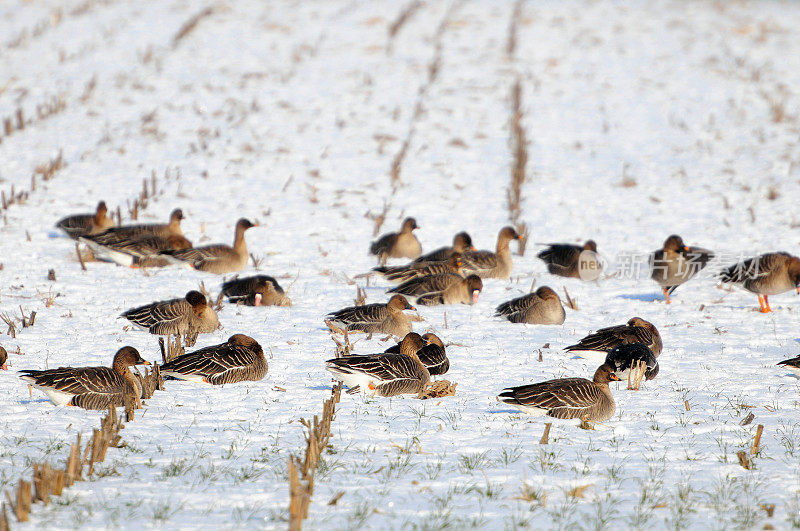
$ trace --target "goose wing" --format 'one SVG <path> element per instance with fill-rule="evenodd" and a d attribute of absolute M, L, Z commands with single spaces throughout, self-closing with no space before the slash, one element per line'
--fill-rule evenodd
<path fill-rule="evenodd" d="M 228 383 L 251 378 L 242 378 L 244 374 L 255 371 L 262 361 L 263 353 L 241 345 L 225 343 L 224 344 L 207 347 L 178 357 L 165 364 L 161 368 L 164 373 L 187 376 L 199 376 L 205 378 L 209 383 L 216 384 Z M 234 379 L 232 375 L 239 376 Z"/>
<path fill-rule="evenodd" d="M 536 293 L 531 293 L 505 302 L 499 305 L 496 309 L 495 316 L 499 316 L 510 317 L 519 314 L 528 310 L 535 300 L 540 299 Z"/>
<path fill-rule="evenodd" d="M 383 382 L 415 377 L 415 365 L 410 357 L 399 354 L 375 354 L 377 355 L 346 356 L 326 361 L 327 369 L 348 374 L 361 373 Z"/>
<path fill-rule="evenodd" d="M 50 388 L 61 392 L 75 395 L 82 394 L 100 394 L 105 395 L 117 393 L 122 393 L 123 381 L 120 375 L 110 367 L 92 367 L 80 368 L 62 367 L 60 368 L 40 371 L 36 370 L 21 370 L 21 379 L 38 386 Z"/>
<path fill-rule="evenodd" d="M 581 411 L 596 405 L 601 398 L 602 391 L 592 381 L 582 378 L 564 378 L 533 384 L 509 388 L 499 395 L 503 402 L 511 404 L 517 404 L 529 407 L 536 407 L 550 411 L 557 410 L 574 413 L 573 417 L 579 417 Z"/>
<path fill-rule="evenodd" d="M 545 263 L 564 267 L 568 267 L 576 261 L 582 250 L 582 247 L 566 244 L 549 244 L 547 248 L 538 253 L 537 257 L 545 262 Z"/>
<path fill-rule="evenodd" d="M 627 343 L 638 343 L 651 344 L 653 341 L 652 333 L 647 329 L 642 327 L 625 325 L 618 325 L 610 327 L 603 328 L 583 338 L 576 344 L 565 347 L 566 351 L 580 350 L 603 351 L 608 351 L 620 344 Z"/>
<path fill-rule="evenodd" d="M 461 276 L 451 273 L 444 273 L 442 274 L 430 275 L 409 280 L 387 291 L 394 293 L 400 293 L 406 295 L 418 297 L 429 294 L 441 293 L 455 283 L 463 281 Z"/>
<path fill-rule="evenodd" d="M 466 271 L 473 272 L 477 274 L 482 271 L 490 271 L 497 267 L 498 263 L 497 255 L 493 252 L 484 250 L 485 251 L 476 251 L 464 253 L 463 258 L 463 269 Z"/>
<path fill-rule="evenodd" d="M 377 240 L 371 244 L 370 249 L 371 254 L 376 255 L 387 253 L 390 251 L 397 241 L 398 235 L 397 233 L 390 233 L 384 235 Z"/>
<path fill-rule="evenodd" d="M 383 321 L 388 315 L 388 309 L 386 304 L 378 303 L 368 305 L 349 307 L 328 314 L 328 317 L 335 321 L 348 325 L 357 324 L 369 324 Z"/>
<path fill-rule="evenodd" d="M 224 244 L 216 244 L 212 245 L 174 251 L 167 251 L 160 253 L 171 256 L 178 260 L 188 262 L 195 262 L 205 260 L 218 259 L 227 256 L 235 254 L 233 248 Z"/>
<path fill-rule="evenodd" d="M 96 214 L 79 214 L 77 215 L 68 216 L 58 221 L 55 226 L 63 231 L 73 238 L 77 238 L 91 231 L 93 227 L 93 221 Z"/>
<path fill-rule="evenodd" d="M 121 315 L 132 322 L 157 334 L 166 333 L 176 328 L 183 322 L 187 321 L 192 310 L 188 302 L 184 299 L 175 299 L 171 300 L 153 303 L 152 304 L 128 310 Z"/>

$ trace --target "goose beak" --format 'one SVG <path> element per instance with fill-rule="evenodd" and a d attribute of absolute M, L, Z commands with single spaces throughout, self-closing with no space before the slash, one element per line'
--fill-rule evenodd
<path fill-rule="evenodd" d="M 472 296 L 473 304 L 477 303 L 479 298 L 480 291 L 478 290 L 473 290 Z"/>
<path fill-rule="evenodd" d="M 690 250 L 688 246 L 684 246 L 683 249 L 686 253 L 687 252 Z"/>
<path fill-rule="evenodd" d="M 4 370 L 8 370 L 8 366 L 7 363 L 4 363 L 1 367 L 0 365 L 0 369 Z"/>
<path fill-rule="evenodd" d="M 262 299 L 262 295 L 259 293 L 255 295 L 255 306 L 260 306 L 261 304 Z"/>
<path fill-rule="evenodd" d="M 150 362 L 146 360 L 142 360 L 142 364 L 145 365 L 151 365 L 151 363 Z"/>
<path fill-rule="evenodd" d="M 800 286 L 797 286 L 796 289 L 798 295 L 800 295 Z"/>
<path fill-rule="evenodd" d="M 609 376 L 609 380 L 614 381 L 620 381 L 619 377 L 614 373 L 610 373 Z"/>

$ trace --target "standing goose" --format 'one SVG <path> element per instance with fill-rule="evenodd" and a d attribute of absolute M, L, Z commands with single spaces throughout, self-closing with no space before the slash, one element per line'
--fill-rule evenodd
<path fill-rule="evenodd" d="M 565 311 L 557 293 L 547 286 L 542 286 L 533 293 L 502 303 L 497 307 L 495 316 L 502 316 L 514 323 L 522 323 L 546 325 L 561 325 L 565 320 Z"/>
<path fill-rule="evenodd" d="M 252 306 L 291 306 L 292 302 L 285 294 L 283 289 L 273 277 L 266 275 L 258 275 L 239 279 L 237 278 L 223 283 L 222 288 L 222 294 L 228 298 L 230 302 Z"/>
<path fill-rule="evenodd" d="M 229 338 L 227 342 L 217 345 L 206 347 L 193 352 L 183 354 L 161 366 L 161 372 L 166 375 L 185 380 L 220 385 L 245 381 L 257 381 L 263 379 L 268 371 L 268 365 L 261 347 L 257 341 L 250 337 L 242 334 L 235 334 Z"/>
<path fill-rule="evenodd" d="M 582 378 L 568 378 L 556 379 L 534 384 L 508 388 L 499 395 L 500 401 L 514 406 L 526 413 L 537 415 L 546 415 L 561 419 L 579 418 L 583 421 L 604 421 L 612 417 L 615 411 L 615 403 L 607 383 L 620 380 L 614 373 L 612 367 L 604 364 L 599 367 L 595 373 L 592 381 Z"/>
<path fill-rule="evenodd" d="M 415 310 L 403 295 L 395 295 L 385 304 L 379 303 L 345 308 L 328 314 L 327 322 L 348 330 L 369 333 L 384 333 L 404 337 L 412 331 L 412 324 L 410 318 L 402 312 L 407 309 Z"/>
<path fill-rule="evenodd" d="M 377 255 L 381 265 L 385 264 L 388 258 L 406 258 L 415 259 L 421 255 L 421 247 L 419 242 L 412 231 L 418 228 L 417 224 L 414 218 L 408 217 L 403 222 L 400 233 L 387 233 L 371 244 L 370 249 L 370 254 Z"/>
<path fill-rule="evenodd" d="M 472 273 L 476 274 L 482 278 L 490 278 L 507 279 L 510 275 L 513 266 L 509 244 L 510 240 L 518 240 L 521 238 L 512 227 L 504 227 L 500 232 L 497 239 L 496 252 L 486 251 L 471 251 L 463 254 L 464 270 L 467 273 Z"/>
<path fill-rule="evenodd" d="M 401 283 L 413 279 L 426 276 L 446 273 L 450 273 L 462 276 L 462 255 L 459 253 L 453 253 L 448 259 L 441 261 L 413 262 L 407 265 L 389 268 L 385 266 L 380 266 L 372 269 L 382 275 L 389 281 Z"/>
<path fill-rule="evenodd" d="M 657 328 L 651 323 L 638 317 L 633 317 L 626 324 L 603 328 L 582 338 L 578 343 L 565 347 L 564 351 L 575 352 L 584 357 L 593 361 L 601 362 L 609 351 L 618 345 L 640 343 L 646 345 L 657 358 L 662 352 L 662 340 Z"/>
<path fill-rule="evenodd" d="M 118 406 L 123 405 L 123 395 L 126 387 L 132 390 L 134 396 L 140 399 L 142 394 L 141 384 L 128 367 L 141 364 L 151 365 L 143 359 L 135 348 L 127 346 L 118 350 L 114 357 L 112 367 L 87 367 L 83 368 L 65 367 L 47 370 L 22 370 L 20 378 L 44 392 L 55 405 L 77 406 L 86 409 L 107 409 L 109 405 Z"/>
<path fill-rule="evenodd" d="M 414 259 L 414 263 L 429 262 L 438 262 L 448 260 L 453 254 L 457 253 L 462 254 L 468 251 L 475 251 L 472 242 L 471 236 L 466 232 L 460 232 L 454 236 L 452 247 L 443 247 Z"/>
<path fill-rule="evenodd" d="M 241 271 L 246 267 L 249 255 L 245 241 L 244 234 L 247 229 L 257 226 L 245 218 L 240 218 L 236 225 L 234 242 L 232 247 L 224 244 L 217 244 L 176 251 L 166 251 L 162 254 L 168 255 L 176 260 L 190 263 L 193 268 L 202 271 L 218 274 L 223 274 Z"/>
<path fill-rule="evenodd" d="M 1 345 L 0 347 L 0 369 L 4 370 L 8 370 L 7 359 L 8 359 L 7 352 Z"/>
<path fill-rule="evenodd" d="M 593 240 L 589 240 L 582 246 L 567 244 L 549 244 L 547 248 L 542 251 L 536 256 L 546 263 L 550 273 L 558 276 L 579 278 L 583 280 L 595 280 L 603 267 L 597 259 L 597 246 Z"/>
<path fill-rule="evenodd" d="M 156 335 L 181 335 L 185 337 L 188 345 L 194 344 L 198 333 L 211 333 L 220 326 L 217 315 L 208 303 L 205 296 L 201 293 L 193 290 L 187 293 L 185 298 L 172 299 L 153 303 L 128 310 L 120 316 Z"/>
<path fill-rule="evenodd" d="M 465 278 L 453 273 L 444 273 L 411 279 L 406 282 L 389 290 L 389 292 L 402 294 L 411 297 L 416 297 L 416 302 L 421 305 L 462 304 L 472 305 L 476 303 L 483 286 L 482 281 L 477 275 L 470 275 Z"/>
<path fill-rule="evenodd" d="M 68 216 L 60 220 L 56 223 L 56 227 L 62 230 L 73 239 L 77 239 L 82 236 L 96 234 L 104 231 L 114 226 L 114 222 L 107 216 L 107 207 L 105 201 L 100 201 L 97 206 L 94 214 L 80 214 Z"/>
<path fill-rule="evenodd" d="M 800 259 L 787 253 L 780 252 L 759 255 L 724 269 L 719 275 L 722 282 L 740 284 L 744 289 L 758 295 L 761 313 L 766 313 L 772 311 L 769 305 L 768 296 L 782 293 L 794 289 L 800 294 Z"/>
<path fill-rule="evenodd" d="M 631 375 L 631 369 L 640 362 L 644 362 L 646 366 L 644 376 L 646 380 L 651 380 L 655 378 L 659 371 L 659 366 L 655 355 L 646 345 L 639 343 L 621 344 L 608 351 L 604 364 L 612 367 L 615 374 L 620 380 L 625 379 L 630 379 Z"/>
<path fill-rule="evenodd" d="M 708 250 L 696 247 L 690 247 L 685 245 L 681 237 L 677 235 L 671 235 L 665 241 L 662 249 L 653 252 L 648 259 L 651 270 L 651 278 L 661 286 L 668 304 L 670 303 L 669 296 L 680 285 L 686 282 L 706 266 L 710 260 L 714 258 L 714 253 Z"/>
<path fill-rule="evenodd" d="M 777 364 L 781 366 L 790 371 L 800 377 L 800 356 L 782 361 Z"/>
<path fill-rule="evenodd" d="M 387 397 L 403 394 L 420 394 L 430 381 L 430 374 L 416 354 L 426 343 L 419 334 L 409 333 L 401 341 L 399 354 L 390 353 L 373 356 L 346 356 L 326 361 L 326 369 L 332 373 L 334 377 L 352 389 L 358 389 L 361 393 Z"/>
<path fill-rule="evenodd" d="M 417 351 L 417 355 L 422 363 L 428 369 L 430 376 L 442 375 L 448 372 L 450 365 L 448 357 L 447 357 L 444 344 L 440 338 L 433 333 L 427 332 L 420 337 L 428 343 Z M 383 351 L 386 353 L 400 353 L 400 344 L 397 344 Z"/>

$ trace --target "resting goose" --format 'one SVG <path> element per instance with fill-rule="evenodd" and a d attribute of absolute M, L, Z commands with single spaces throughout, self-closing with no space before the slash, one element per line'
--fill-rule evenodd
<path fill-rule="evenodd" d="M 782 361 L 777 364 L 781 366 L 790 371 L 800 377 L 800 356 Z"/>
<path fill-rule="evenodd" d="M 446 273 L 450 273 L 462 276 L 462 255 L 459 253 L 453 253 L 448 259 L 441 261 L 413 262 L 403 266 L 389 268 L 385 266 L 380 266 L 372 269 L 384 276 L 387 280 L 400 283 L 426 276 Z"/>
<path fill-rule="evenodd" d="M 597 246 L 593 240 L 589 240 L 582 246 L 567 244 L 550 244 L 536 256 L 547 264 L 549 273 L 564 277 L 572 277 L 587 280 L 594 280 L 598 277 L 602 267 L 597 258 Z"/>
<path fill-rule="evenodd" d="M 249 257 L 245 241 L 244 234 L 247 229 L 257 226 L 245 218 L 240 218 L 236 225 L 234 242 L 232 247 L 224 244 L 217 244 L 176 251 L 166 251 L 162 254 L 167 255 L 178 261 L 190 263 L 193 268 L 202 271 L 218 274 L 225 274 L 243 270 L 246 266 Z"/>
<path fill-rule="evenodd" d="M 0 369 L 4 370 L 8 370 L 7 359 L 8 359 L 7 352 L 1 345 L 0 347 Z"/>
<path fill-rule="evenodd" d="M 257 341 L 250 337 L 242 334 L 235 334 L 229 338 L 227 342 L 217 345 L 206 347 L 193 352 L 183 354 L 161 366 L 162 374 L 185 380 L 220 385 L 245 381 L 257 381 L 263 379 L 268 371 L 268 365 L 261 347 Z"/>
<path fill-rule="evenodd" d="M 719 275 L 722 282 L 740 284 L 744 289 L 758 295 L 761 313 L 766 313 L 772 311 L 769 305 L 768 296 L 782 293 L 794 289 L 800 294 L 800 259 L 787 253 L 781 252 L 762 254 L 724 269 Z"/>
<path fill-rule="evenodd" d="M 415 278 L 389 290 L 392 293 L 399 293 L 411 297 L 415 297 L 418 304 L 426 306 L 448 304 L 466 304 L 471 305 L 476 303 L 483 286 L 481 279 L 476 275 L 470 275 L 465 278 L 453 273 L 444 273 Z"/>
<path fill-rule="evenodd" d="M 556 379 L 534 384 L 508 388 L 499 395 L 500 401 L 514 406 L 526 413 L 537 415 L 547 415 L 555 418 L 564 419 L 578 418 L 584 421 L 603 421 L 612 417 L 615 411 L 615 403 L 608 385 L 610 381 L 620 380 L 614 373 L 612 367 L 604 364 L 599 367 L 591 381 L 583 378 L 568 378 Z"/>
<path fill-rule="evenodd" d="M 385 264 L 388 258 L 406 258 L 415 259 L 421 255 L 421 247 L 419 242 L 412 231 L 418 228 L 417 224 L 414 218 L 409 217 L 404 220 L 401 229 L 400 233 L 389 233 L 382 236 L 370 245 L 370 253 L 378 256 L 380 264 Z"/>
<path fill-rule="evenodd" d="M 198 334 L 205 333 L 210 333 L 219 328 L 220 324 L 217 315 L 202 293 L 193 290 L 187 293 L 185 298 L 174 299 L 156 302 L 128 310 L 121 315 L 133 323 L 155 335 L 181 335 L 185 337 L 188 344 L 193 344 Z"/>
<path fill-rule="evenodd" d="M 422 339 L 428 343 L 417 351 L 417 355 L 422 363 L 428 370 L 430 375 L 433 376 L 445 374 L 449 369 L 450 365 L 448 357 L 447 357 L 444 344 L 439 337 L 434 334 L 429 332 L 422 335 Z M 383 351 L 386 353 L 400 353 L 400 345 L 399 343 Z"/>
<path fill-rule="evenodd" d="M 402 312 L 407 309 L 415 310 L 403 295 L 394 295 L 386 304 L 381 303 L 350 307 L 345 308 L 329 314 L 327 321 L 349 331 L 371 333 L 382 333 L 394 335 L 400 337 L 404 337 L 412 331 L 412 324 L 410 318 Z"/>
<path fill-rule="evenodd" d="M 575 352 L 585 358 L 600 362 L 605 359 L 606 353 L 618 345 L 640 343 L 646 345 L 656 358 L 662 353 L 662 340 L 656 327 L 651 323 L 638 317 L 633 317 L 626 324 L 603 328 L 586 336 L 576 344 L 565 347 L 564 351 Z"/>
<path fill-rule="evenodd" d="M 497 307 L 495 315 L 504 317 L 513 323 L 522 323 L 546 325 L 561 325 L 565 320 L 565 312 L 558 294 L 546 285 L 532 293 L 503 303 Z"/>
<path fill-rule="evenodd" d="M 109 228 L 106 232 L 110 232 L 121 238 L 133 238 L 148 235 L 166 236 L 173 235 L 183 235 L 182 229 L 180 223 L 184 218 L 182 210 L 179 208 L 173 210 L 170 215 L 169 222 L 165 224 L 161 223 L 137 224 L 117 226 Z"/>
<path fill-rule="evenodd" d="M 638 363 L 643 361 L 646 365 L 645 373 L 644 375 L 646 380 L 651 380 L 655 378 L 659 371 L 659 366 L 655 355 L 646 345 L 639 343 L 621 344 L 611 349 L 607 354 L 604 363 L 613 368 L 615 375 L 621 380 L 630 378 L 631 374 L 631 369 Z"/>
<path fill-rule="evenodd" d="M 686 282 L 706 266 L 710 260 L 714 258 L 714 253 L 708 250 L 696 247 L 690 247 L 685 245 L 681 237 L 677 235 L 671 235 L 665 241 L 662 249 L 653 252 L 648 259 L 651 270 L 651 278 L 661 286 L 668 304 L 670 303 L 669 296 L 680 285 Z"/>
<path fill-rule="evenodd" d="M 56 227 L 62 230 L 73 239 L 77 239 L 82 236 L 96 234 L 104 231 L 114 226 L 114 222 L 107 215 L 107 207 L 105 201 L 100 201 L 97 206 L 94 214 L 80 214 L 68 216 L 60 220 L 56 223 Z"/>
<path fill-rule="evenodd" d="M 182 235 L 172 234 L 166 236 L 153 234 L 133 235 L 108 231 L 94 236 L 86 236 L 80 239 L 89 245 L 97 256 L 104 257 L 120 265 L 134 267 L 162 267 L 172 263 L 159 253 L 165 251 L 188 249 L 192 247 L 192 243 Z"/>
<path fill-rule="evenodd" d="M 517 240 L 521 238 L 512 227 L 504 227 L 499 233 L 495 252 L 487 251 L 471 251 L 463 253 L 463 266 L 465 273 L 472 273 L 476 274 L 482 278 L 490 278 L 507 279 L 510 275 L 513 266 L 509 244 L 510 240 Z"/>
<path fill-rule="evenodd" d="M 141 364 L 151 365 L 143 359 L 135 348 L 127 346 L 118 350 L 114 357 L 112 367 L 88 367 L 82 368 L 68 367 L 46 370 L 22 370 L 20 378 L 44 392 L 55 405 L 77 406 L 86 409 L 107 409 L 110 405 L 117 406 L 123 405 L 123 393 L 128 385 L 135 397 L 140 400 L 142 393 L 141 384 L 128 367 Z"/>
<path fill-rule="evenodd" d="M 453 254 L 457 253 L 462 254 L 468 251 L 475 251 L 470 235 L 466 232 L 460 232 L 454 236 L 452 247 L 443 247 L 414 259 L 414 263 L 429 262 L 439 262 L 448 260 Z"/>
<path fill-rule="evenodd" d="M 228 298 L 230 302 L 252 306 L 291 306 L 291 301 L 285 294 L 283 289 L 273 277 L 266 275 L 258 275 L 239 279 L 237 278 L 223 283 L 222 288 L 222 294 Z"/>
<path fill-rule="evenodd" d="M 346 356 L 326 361 L 326 369 L 332 373 L 335 378 L 351 388 L 357 388 L 361 393 L 387 397 L 403 394 L 420 394 L 430 381 L 430 374 L 416 354 L 426 343 L 419 334 L 410 333 L 405 336 L 400 344 L 400 354 L 391 353 L 374 356 Z"/>

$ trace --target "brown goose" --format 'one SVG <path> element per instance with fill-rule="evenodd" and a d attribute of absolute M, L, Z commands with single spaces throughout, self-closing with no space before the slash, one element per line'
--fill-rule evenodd
<path fill-rule="evenodd" d="M 615 411 L 615 403 L 607 383 L 620 380 L 614 373 L 612 367 L 604 364 L 599 367 L 595 373 L 592 381 L 582 378 L 568 378 L 556 379 L 534 384 L 508 388 L 499 395 L 500 401 L 514 406 L 526 413 L 537 415 L 547 415 L 555 418 L 564 419 L 578 418 L 584 421 L 603 421 L 612 417 Z"/>
<path fill-rule="evenodd" d="M 428 343 L 417 351 L 417 355 L 422 363 L 428 370 L 430 375 L 433 376 L 445 374 L 449 369 L 450 365 L 448 357 L 447 357 L 444 344 L 439 337 L 434 334 L 429 332 L 422 335 L 422 339 Z M 400 353 L 400 344 L 397 344 L 383 351 L 386 353 Z"/>
<path fill-rule="evenodd" d="M 558 294 L 547 286 L 542 286 L 535 292 L 503 303 L 497 307 L 495 316 L 502 316 L 514 323 L 522 323 L 546 325 L 561 325 L 565 320 L 565 312 Z"/>
<path fill-rule="evenodd" d="M 388 258 L 406 258 L 415 259 L 421 255 L 421 247 L 419 242 L 412 231 L 418 228 L 417 224 L 414 218 L 409 217 L 404 220 L 401 229 L 400 233 L 389 233 L 382 236 L 370 245 L 370 253 L 378 256 L 380 264 L 385 264 Z"/>
<path fill-rule="evenodd" d="M 44 392 L 55 405 L 77 406 L 86 409 L 107 409 L 109 405 L 118 406 L 123 405 L 123 393 L 127 385 L 132 387 L 135 397 L 141 398 L 141 387 L 139 381 L 128 367 L 141 364 L 147 365 L 151 364 L 143 359 L 135 348 L 127 346 L 118 350 L 114 357 L 112 367 L 87 367 L 83 368 L 65 367 L 47 370 L 22 370 L 20 378 Z"/>
<path fill-rule="evenodd" d="M 583 280 L 594 280 L 598 277 L 602 267 L 597 258 L 597 246 L 593 240 L 589 240 L 582 246 L 567 244 L 549 244 L 547 248 L 540 252 L 537 257 L 545 262 L 550 273 L 558 276 L 579 278 Z"/>
<path fill-rule="evenodd" d="M 194 290 L 187 293 L 185 298 L 174 299 L 157 302 L 128 310 L 121 315 L 133 323 L 156 335 L 181 335 L 185 337 L 188 344 L 193 344 L 198 334 L 214 332 L 220 325 L 217 315 L 208 303 L 204 295 Z"/>
<path fill-rule="evenodd" d="M 472 273 L 476 274 L 482 278 L 491 278 L 508 279 L 513 266 L 509 246 L 509 241 L 521 239 L 520 237 L 512 227 L 504 227 L 500 232 L 497 239 L 496 252 L 486 251 L 471 251 L 463 254 L 463 268 L 466 273 Z"/>
<path fill-rule="evenodd" d="M 383 265 L 372 269 L 381 274 L 389 281 L 401 283 L 409 280 L 426 276 L 447 273 L 452 273 L 461 276 L 462 270 L 462 255 L 459 253 L 454 253 L 447 259 L 443 261 L 415 262 L 402 266 L 389 268 Z"/>
<path fill-rule="evenodd" d="M 227 342 L 217 345 L 206 347 L 193 352 L 183 354 L 161 366 L 161 372 L 166 375 L 185 380 L 220 385 L 245 381 L 257 381 L 263 379 L 268 371 L 268 365 L 261 347 L 257 341 L 250 337 L 242 334 L 235 334 L 229 338 Z"/>
<path fill-rule="evenodd" d="M 179 208 L 172 211 L 170 215 L 169 222 L 165 224 L 159 223 L 124 225 L 110 228 L 102 234 L 109 233 L 113 234 L 115 238 L 125 239 L 126 238 L 133 238 L 148 235 L 154 235 L 166 237 L 172 235 L 183 235 L 182 229 L 180 223 L 184 218 L 182 210 Z"/>
<path fill-rule="evenodd" d="M 326 369 L 332 373 L 334 377 L 352 389 L 358 388 L 361 393 L 387 397 L 403 394 L 420 394 L 430 381 L 430 374 L 417 355 L 418 351 L 424 347 L 426 343 L 419 334 L 409 333 L 401 341 L 399 354 L 390 353 L 371 356 L 346 356 L 326 361 Z"/>
<path fill-rule="evenodd" d="M 402 312 L 407 309 L 415 310 L 403 295 L 395 295 L 385 304 L 379 303 L 345 308 L 328 314 L 326 321 L 351 331 L 370 333 L 384 333 L 404 337 L 413 330 L 410 318 Z"/>
<path fill-rule="evenodd" d="M 670 303 L 669 296 L 680 285 L 686 282 L 706 266 L 710 260 L 714 258 L 714 253 L 708 250 L 696 247 L 690 247 L 685 245 L 681 237 L 677 235 L 671 235 L 665 241 L 662 249 L 653 252 L 648 259 L 651 270 L 651 278 L 661 286 L 668 304 Z"/>
<path fill-rule="evenodd" d="M 800 377 L 800 356 L 782 361 L 777 364 L 781 366 L 790 371 Z"/>
<path fill-rule="evenodd" d="M 7 359 L 8 359 L 7 352 L 1 345 L 0 347 L 0 369 L 4 370 L 8 370 Z"/>
<path fill-rule="evenodd" d="M 56 223 L 56 227 L 62 230 L 73 239 L 77 239 L 82 236 L 96 234 L 104 231 L 114 226 L 114 222 L 107 215 L 107 207 L 105 201 L 100 201 L 94 214 L 81 214 L 68 216 L 60 220 Z"/>
<path fill-rule="evenodd" d="M 468 251 L 475 251 L 470 235 L 466 232 L 460 232 L 454 236 L 452 247 L 443 247 L 421 256 L 414 260 L 415 263 L 426 262 L 439 262 L 448 260 L 453 254 L 457 253 L 462 254 Z"/>
<path fill-rule="evenodd" d="M 740 284 L 744 289 L 758 295 L 760 307 L 762 313 L 772 312 L 768 301 L 768 296 L 782 293 L 794 289 L 800 294 L 800 259 L 787 253 L 778 252 L 764 254 L 741 262 L 723 270 L 719 275 L 722 282 Z"/>
<path fill-rule="evenodd" d="M 424 305 L 455 304 L 474 304 L 478 299 L 479 294 L 483 286 L 481 279 L 476 275 L 470 275 L 466 278 L 453 273 L 441 273 L 411 279 L 389 290 L 390 293 L 399 293 L 411 297 L 415 297 L 418 303 Z"/>
<path fill-rule="evenodd" d="M 230 302 L 252 306 L 291 306 L 291 301 L 285 294 L 283 289 L 273 277 L 266 275 L 258 275 L 239 279 L 237 278 L 223 283 L 222 288 L 222 294 L 228 298 Z"/>
<path fill-rule="evenodd" d="M 638 317 L 633 317 L 626 324 L 603 328 L 583 338 L 576 344 L 565 347 L 564 351 L 575 352 L 583 357 L 596 361 L 602 362 L 608 352 L 618 345 L 640 343 L 645 345 L 652 351 L 654 356 L 658 357 L 662 351 L 662 340 L 657 328 L 651 323 Z"/>
<path fill-rule="evenodd" d="M 89 245 L 97 256 L 103 257 L 123 266 L 138 267 L 162 267 L 170 264 L 171 262 L 158 254 L 164 251 L 192 248 L 192 243 L 182 235 L 172 234 L 166 236 L 153 234 L 132 235 L 107 231 L 101 234 L 83 237 L 82 240 Z"/>
<path fill-rule="evenodd" d="M 257 226 L 245 218 L 240 218 L 236 225 L 234 242 L 232 247 L 224 244 L 218 244 L 177 251 L 166 251 L 162 254 L 167 255 L 178 261 L 189 263 L 194 269 L 217 274 L 223 274 L 241 271 L 246 267 L 249 255 L 245 241 L 244 234 L 247 229 Z"/>

